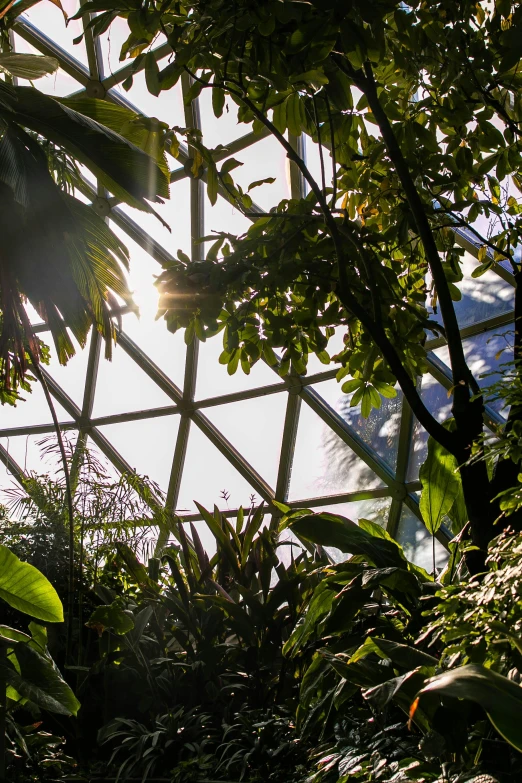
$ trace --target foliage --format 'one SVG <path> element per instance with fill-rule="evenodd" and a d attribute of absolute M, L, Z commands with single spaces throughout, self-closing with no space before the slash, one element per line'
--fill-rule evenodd
<path fill-rule="evenodd" d="M 65 753 L 64 746 L 65 738 L 51 734 L 41 729 L 41 721 L 25 726 L 18 725 L 12 716 L 8 716 L 7 731 L 8 745 L 7 749 L 9 774 L 11 783 L 37 782 L 50 780 L 55 781 L 64 778 L 83 780 L 77 774 L 77 761 Z"/>
<path fill-rule="evenodd" d="M 483 580 L 476 577 L 467 583 L 442 586 L 426 580 L 419 583 L 416 594 L 407 592 L 405 580 L 390 581 L 390 574 L 379 574 L 379 599 L 360 589 L 376 577 L 375 563 L 362 564 L 360 556 L 329 568 L 315 592 L 304 623 L 296 628 L 287 651 L 291 656 L 308 650 L 309 667 L 303 675 L 298 716 L 304 733 L 318 732 L 323 743 L 316 752 L 317 770 L 311 779 L 318 781 L 357 780 L 439 780 L 462 781 L 485 770 L 511 781 L 520 773 L 520 758 L 503 745 L 501 763 L 498 756 L 502 742 L 471 703 L 478 702 L 500 734 L 519 749 L 520 656 L 518 627 L 519 601 L 520 536 L 505 532 L 492 544 L 489 557 L 490 570 Z M 324 521 L 318 514 L 315 528 L 317 540 Z"/>
<path fill-rule="evenodd" d="M 168 196 L 168 173 L 161 153 L 155 146 L 146 121 L 131 134 L 139 119 L 133 112 L 119 111 L 117 129 L 111 121 L 108 128 L 91 115 L 102 116 L 103 110 L 94 99 L 81 102 L 82 113 L 76 110 L 74 102 L 55 99 L 30 86 L 19 86 L 12 77 L 32 80 L 53 72 L 58 68 L 58 62 L 51 57 L 11 52 L 8 31 L 16 21 L 15 9 L 24 10 L 28 4 L 3 3 L 0 12 L 0 60 L 0 70 L 7 75 L 0 83 L 0 178 L 1 224 L 3 237 L 0 340 L 0 374 L 3 402 L 15 403 L 19 395 L 18 388 L 28 389 L 27 363 L 37 364 L 45 355 L 45 350 L 35 336 L 25 306 L 28 301 L 49 326 L 59 360 L 63 365 L 75 353 L 71 333 L 83 348 L 93 323 L 106 341 L 106 355 L 110 359 L 115 332 L 110 311 L 121 303 L 133 307 L 124 271 L 128 266 L 128 251 L 100 216 L 76 196 L 80 190 L 92 195 L 79 170 L 81 163 L 117 198 L 141 210 L 154 212 L 148 201 L 163 203 Z M 46 270 L 45 276 L 36 272 L 43 264 Z M 119 133 L 125 123 L 131 133 Z"/>
<path fill-rule="evenodd" d="M 205 523 L 216 541 L 216 554 L 208 556 L 193 525 L 190 540 L 179 523 L 174 530 L 180 545 L 169 545 L 145 566 L 127 544 L 118 543 L 100 570 L 93 600 L 96 607 L 87 624 L 99 641 L 83 659 L 79 691 L 82 701 L 81 725 L 94 745 L 93 729 L 102 719 L 100 762 L 112 763 L 103 749 L 106 745 L 113 750 L 112 770 L 124 774 L 173 775 L 174 780 L 200 776 L 210 769 L 216 779 L 278 775 L 293 769 L 297 761 L 295 727 L 291 718 L 297 702 L 297 664 L 283 658 L 282 649 L 305 606 L 317 580 L 314 574 L 317 565 L 304 548 L 292 543 L 293 555 L 283 556 L 288 547 L 278 541 L 278 522 L 265 527 L 262 509 L 240 512 L 233 524 L 215 508 L 213 513 L 199 507 Z"/>
<path fill-rule="evenodd" d="M 355 2 L 299 3 L 288 0 L 263 5 L 247 0 L 238 7 L 235 0 L 205 0 L 118 4 L 91 0 L 75 16 L 102 12 L 88 22 L 94 31 L 105 31 L 117 15 L 127 20 L 130 33 L 121 50 L 120 59 L 130 59 L 131 74 L 144 67 L 148 89 L 155 95 L 172 88 L 181 77 L 192 79 L 187 104 L 209 89 L 216 118 L 237 107 L 237 121 L 277 141 L 289 159 L 295 182 L 301 177 L 305 187 L 265 212 L 254 204 L 249 191 L 271 179 L 254 182 L 247 191 L 234 181 L 233 172 L 242 163 L 230 157 L 220 164 L 223 149 L 208 150 L 198 130 L 174 128 L 174 153 L 184 135 L 189 147 L 191 176 L 205 178 L 211 204 L 220 193 L 255 222 L 242 237 L 218 231 L 204 261 L 192 262 L 183 252 L 167 263 L 159 280 L 160 312 L 172 332 L 184 328 L 187 343 L 223 333 L 222 362 L 231 374 L 264 359 L 282 374 L 305 372 L 311 352 L 326 364 L 335 361 L 343 390 L 366 416 L 396 394 L 397 383 L 421 425 L 459 465 L 465 502 L 462 506 L 474 548 L 466 551 L 467 566 L 474 572 L 482 569 L 497 512 L 495 497 L 510 485 L 502 464 L 493 482 L 481 460 L 468 461 L 483 429 L 483 401 L 465 356 L 455 305 L 461 297 L 463 249 L 455 242 L 460 228 L 476 243 L 478 264 L 473 275 L 508 264 L 518 285 L 520 270 L 520 118 L 519 48 L 516 33 L 522 14 L 520 2 L 437 1 L 359 0 Z M 415 383 L 427 370 L 425 336 L 430 331 L 447 341 L 452 377 L 454 427 L 448 431 L 428 410 Z M 159 33 L 165 36 L 172 49 L 172 61 L 161 72 L 149 48 Z M 304 133 L 312 140 L 320 174 L 315 177 L 295 142 Z M 337 329 L 343 335 L 343 347 L 332 357 L 328 342 Z M 429 527 L 435 531 L 445 508 L 427 513 Z"/>

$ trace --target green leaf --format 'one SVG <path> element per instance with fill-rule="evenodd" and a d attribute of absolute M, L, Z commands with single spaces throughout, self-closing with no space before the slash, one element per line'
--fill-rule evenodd
<path fill-rule="evenodd" d="M 491 670 L 479 665 L 470 664 L 466 666 L 445 672 L 433 678 L 420 690 L 412 707 L 414 713 L 418 701 L 427 694 L 431 694 L 469 700 L 479 704 L 485 711 L 494 727 L 505 740 L 522 752 L 522 688 L 511 680 Z"/>
<path fill-rule="evenodd" d="M 12 607 L 36 618 L 48 622 L 63 622 L 63 611 L 62 604 L 54 588 L 44 575 L 32 565 L 20 561 L 7 547 L 0 545 L 0 596 Z"/>
<path fill-rule="evenodd" d="M 349 664 L 358 662 L 372 653 L 376 654 L 382 659 L 389 659 L 398 666 L 408 669 L 412 669 L 421 666 L 427 666 L 436 667 L 439 661 L 434 657 L 408 645 L 394 642 L 386 639 L 367 637 L 362 645 L 351 657 L 348 662 Z"/>
<path fill-rule="evenodd" d="M 31 87 L 13 87 L 14 94 L 11 106 L 11 119 L 38 133 L 64 148 L 79 161 L 89 168 L 116 197 L 141 210 L 154 212 L 146 200 L 162 203 L 162 198 L 168 198 L 169 184 L 165 175 L 149 155 L 125 139 L 119 134 Z"/>
<path fill-rule="evenodd" d="M 58 61 L 54 57 L 12 52 L 0 53 L 0 69 L 6 71 L 13 76 L 29 80 L 34 80 L 53 73 L 58 70 L 59 66 Z"/>
<path fill-rule="evenodd" d="M 26 644 L 18 643 L 15 648 L 16 658 L 20 668 L 20 672 L 18 672 L 12 662 L 8 660 L 0 661 L 0 669 L 8 684 L 22 696 L 42 708 L 52 712 L 69 716 L 77 714 L 80 705 L 73 692 L 51 661 Z"/>
<path fill-rule="evenodd" d="M 158 65 L 154 54 L 150 50 L 145 57 L 145 66 L 144 64 L 146 84 L 148 89 L 151 94 L 157 97 L 161 90 L 160 78 Z"/>
<path fill-rule="evenodd" d="M 274 177 L 269 177 L 267 178 L 255 181 L 249 185 L 248 190 L 249 193 L 251 190 L 264 184 L 271 184 L 275 182 L 276 181 Z"/>
<path fill-rule="evenodd" d="M 118 635 L 123 635 L 134 629 L 134 620 L 127 611 L 122 608 L 121 602 L 117 599 L 110 605 L 104 605 L 97 607 L 91 615 L 86 626 L 96 629 L 100 635 L 107 629 L 111 629 Z"/>
<path fill-rule="evenodd" d="M 428 455 L 426 460 L 420 468 L 419 477 L 423 487 L 420 500 L 420 509 L 423 520 L 429 532 L 434 535 L 441 526 L 443 518 L 452 507 L 461 486 L 460 476 L 456 472 L 458 466 L 455 458 L 436 441 L 431 436 L 428 441 Z"/>
<path fill-rule="evenodd" d="M 207 195 L 211 204 L 214 205 L 216 204 L 218 195 L 218 179 L 216 165 L 213 163 L 208 166 L 207 173 Z"/>
<path fill-rule="evenodd" d="M 325 513 L 320 513 L 306 516 L 291 522 L 291 528 L 299 535 L 308 540 L 320 545 L 334 547 L 346 553 L 366 555 L 376 566 L 381 567 L 393 566 L 404 567 L 405 560 L 398 546 L 392 541 L 374 536 L 362 529 L 352 521 L 343 517 Z"/>
<path fill-rule="evenodd" d="M 214 87 L 212 90 L 212 101 L 213 111 L 216 118 L 218 118 L 222 116 L 225 103 L 225 92 L 221 89 Z"/>

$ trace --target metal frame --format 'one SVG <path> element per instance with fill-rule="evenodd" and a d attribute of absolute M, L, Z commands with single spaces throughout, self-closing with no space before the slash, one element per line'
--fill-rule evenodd
<path fill-rule="evenodd" d="M 419 482 L 407 482 L 408 466 L 412 444 L 413 416 L 409 406 L 403 399 L 395 471 L 376 454 L 341 416 L 327 404 L 318 391 L 317 383 L 335 378 L 335 369 L 304 377 L 290 376 L 258 388 L 196 400 L 196 379 L 198 363 L 198 341 L 187 347 L 183 389 L 178 388 L 171 380 L 122 330 L 118 330 L 118 344 L 142 372 L 146 374 L 172 401 L 171 405 L 104 416 L 93 417 L 101 340 L 96 332 L 91 337 L 83 401 L 81 410 L 47 371 L 45 376 L 52 394 L 71 418 L 60 423 L 61 429 L 78 431 L 78 444 L 85 444 L 89 437 L 119 472 L 133 472 L 126 460 L 100 431 L 100 426 L 163 417 L 180 416 L 180 424 L 176 441 L 172 444 L 173 458 L 166 498 L 167 509 L 176 510 L 191 428 L 194 423 L 259 495 L 270 514 L 281 513 L 270 503 L 274 499 L 294 507 L 316 507 L 386 497 L 392 498 L 387 527 L 392 534 L 397 532 L 404 503 L 419 516 L 416 492 L 420 487 Z M 383 482 L 383 488 L 287 501 L 301 406 L 304 401 Z M 287 394 L 287 401 L 276 484 L 273 489 L 202 412 L 207 408 L 271 394 Z M 113 101 L 134 111 L 140 111 L 115 88 L 134 71 L 133 65 L 126 65 L 109 76 L 104 75 L 101 45 L 89 29 L 84 29 L 88 68 L 55 43 L 26 19 L 20 16 L 15 27 L 15 32 L 41 52 L 56 57 L 62 69 L 81 85 L 75 95 L 83 93 Z M 116 199 L 108 197 L 107 201 L 108 215 L 122 230 L 160 264 L 172 259 L 171 254 L 120 208 Z M 203 178 L 190 180 L 191 226 L 191 255 L 193 262 L 202 258 L 203 245 L 198 241 L 205 235 Z M 446 389 L 451 386 L 449 370 L 432 351 L 445 343 L 441 338 L 428 342 L 430 372 Z M 510 312 L 462 329 L 462 337 L 469 337 L 513 323 L 514 313 Z M 225 146 L 215 157 L 220 161 L 249 147 L 267 135 L 266 129 L 258 134 L 248 133 Z M 0 439 L 53 432 L 52 423 L 0 429 Z M 297 198 L 306 193 L 306 185 L 298 169 L 290 162 L 289 177 L 292 198 Z M 0 443 L 0 460 L 19 483 L 23 483 L 24 471 L 10 456 L 7 449 Z M 477 259 L 480 245 L 471 233 L 457 228 L 456 241 Z M 176 182 L 188 176 L 184 164 L 191 156 L 191 150 L 182 145 L 178 161 L 183 165 L 171 171 L 171 181 Z M 184 108 L 186 127 L 202 127 L 197 101 Z M 108 196 L 86 180 L 82 191 L 91 201 Z M 487 408 L 487 425 L 494 427 L 504 421 L 496 412 Z M 289 141 L 302 155 L 305 151 L 305 139 L 290 136 Z M 158 61 L 170 54 L 170 48 L 165 43 L 153 51 Z M 495 270 L 502 279 L 513 285 L 513 275 L 497 264 Z M 182 79 L 182 89 L 184 96 L 190 86 L 190 79 L 186 74 Z M 201 519 L 200 514 L 185 514 L 182 519 L 189 521 Z M 237 515 L 237 509 L 224 511 L 229 516 Z M 47 327 L 42 323 L 36 330 L 43 333 Z M 252 212 L 263 211 L 254 205 Z"/>

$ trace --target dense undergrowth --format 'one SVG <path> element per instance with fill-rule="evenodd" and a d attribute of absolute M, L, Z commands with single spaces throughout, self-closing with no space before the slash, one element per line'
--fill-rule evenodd
<path fill-rule="evenodd" d="M 66 652 L 66 629 L 48 633 L 48 648 L 83 705 L 75 719 L 51 714 L 30 703 L 8 702 L 8 780 L 166 779 L 175 783 L 214 781 L 282 781 L 323 783 L 421 781 L 457 783 L 488 773 L 501 783 L 519 780 L 522 773 L 519 682 L 522 665 L 520 578 L 522 569 L 522 536 L 506 530 L 491 544 L 486 578 L 469 578 L 452 560 L 437 579 L 406 560 L 401 547 L 376 524 L 361 519 L 358 526 L 333 515 L 280 510 L 270 519 L 253 507 L 234 518 L 200 509 L 215 542 L 215 554 L 206 554 L 194 525 L 176 527 L 177 537 L 159 552 L 149 552 L 128 512 L 131 493 L 119 488 L 126 510 L 121 510 L 118 540 L 96 536 L 95 515 L 86 510 L 75 556 L 82 575 L 76 587 L 72 647 Z M 67 540 L 60 515 L 54 516 L 41 498 L 60 500 L 60 485 L 33 475 L 31 493 L 23 520 L 15 526 L 6 510 L 1 528 L 3 543 L 53 577 L 67 607 Z M 104 496 L 111 502 L 116 490 L 98 468 L 98 512 L 102 514 Z M 23 627 L 24 619 L 8 608 L 2 621 Z M 347 553 L 341 562 L 333 562 L 329 555 L 331 545 Z M 92 465 L 89 481 L 78 493 L 93 492 Z"/>

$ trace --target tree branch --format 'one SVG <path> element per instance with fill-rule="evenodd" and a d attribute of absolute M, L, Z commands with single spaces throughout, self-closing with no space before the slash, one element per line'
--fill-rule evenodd
<path fill-rule="evenodd" d="M 454 385 L 465 383 L 467 387 L 470 380 L 470 372 L 465 359 L 460 332 L 449 288 L 434 237 L 426 213 L 424 205 L 417 190 L 406 161 L 401 150 L 390 122 L 378 97 L 376 84 L 371 65 L 367 62 L 364 67 L 365 76 L 360 75 L 349 66 L 350 75 L 357 87 L 363 91 L 379 127 L 389 155 L 401 182 L 419 234 L 423 244 L 429 266 L 436 286 L 448 342 Z"/>

